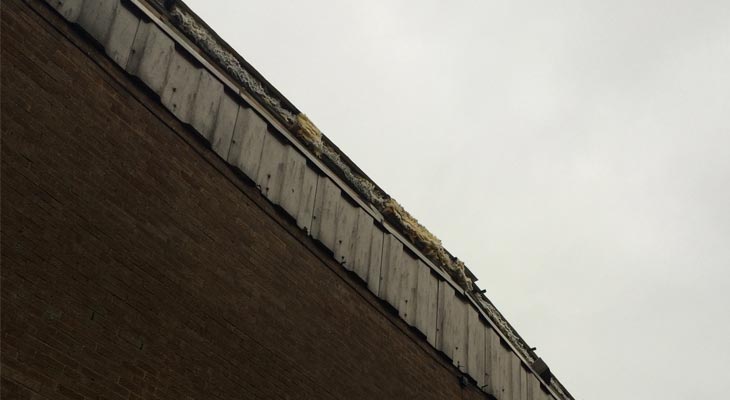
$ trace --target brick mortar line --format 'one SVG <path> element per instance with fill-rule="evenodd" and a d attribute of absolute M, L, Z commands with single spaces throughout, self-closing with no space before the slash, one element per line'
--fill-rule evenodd
<path fill-rule="evenodd" d="M 163 124 L 171 130 L 186 144 L 235 187 L 276 223 L 319 260 L 323 263 L 362 298 L 374 309 L 418 346 L 456 377 L 464 375 L 461 371 L 453 371 L 454 366 L 431 352 L 441 353 L 429 345 L 424 345 L 421 339 L 412 337 L 411 327 L 402 327 L 403 321 L 393 316 L 391 312 L 384 309 L 380 299 L 369 299 L 373 296 L 368 290 L 367 294 L 361 293 L 365 290 L 360 282 L 351 282 L 352 278 L 345 277 L 346 273 L 341 271 L 341 265 L 333 266 L 329 263 L 334 262 L 330 257 L 320 254 L 323 250 L 315 243 L 306 243 L 310 238 L 302 239 L 296 236 L 301 233 L 297 227 L 296 234 L 292 232 L 293 228 L 290 227 L 288 222 L 281 221 L 283 211 L 268 203 L 258 192 L 252 196 L 248 191 L 250 187 L 239 178 L 223 160 L 212 161 L 211 158 L 218 158 L 207 153 L 206 149 L 198 149 L 198 146 L 202 146 L 197 138 L 189 138 L 191 132 L 181 133 L 161 116 L 134 93 L 109 70 L 92 56 L 88 50 L 81 47 L 76 41 L 85 39 L 74 38 L 75 40 L 68 36 L 67 32 L 62 31 L 54 22 L 50 21 L 32 5 L 27 2 L 34 0 L 23 0 L 30 8 L 77 48 L 119 86 L 159 120 Z M 137 88 L 149 101 L 152 93 L 148 88 Z M 183 125 L 176 118 L 172 117 L 176 123 Z M 43 6 L 48 7 L 47 3 L 41 2 Z M 112 69 L 119 68 L 115 63 Z M 480 392 L 488 397 L 488 393 Z M 108 58 L 104 53 L 101 57 Z M 317 251 L 311 248 L 318 247 Z M 260 204 L 266 202 L 266 206 Z M 93 46 L 95 51 L 97 46 Z M 215 164 L 225 164 L 220 166 Z M 77 29 L 68 29 L 72 31 Z"/>

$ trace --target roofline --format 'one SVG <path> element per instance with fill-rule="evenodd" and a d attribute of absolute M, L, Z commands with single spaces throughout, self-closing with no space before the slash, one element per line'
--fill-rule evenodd
<path fill-rule="evenodd" d="M 241 66 L 257 80 L 268 94 L 273 96 L 284 106 L 286 110 L 297 115 L 303 115 L 299 109 L 295 106 L 269 82 L 249 63 L 192 10 L 181 0 L 165 0 L 162 8 L 155 2 L 160 0 L 128 0 L 134 3 L 146 2 L 151 4 L 160 12 L 189 40 L 195 44 L 196 40 L 181 25 L 181 21 L 171 14 L 176 10 L 181 11 L 194 18 L 196 24 L 205 29 L 207 34 L 214 38 L 217 45 L 224 49 L 241 64 Z M 461 288 L 455 287 L 459 292 L 470 300 L 490 323 L 498 329 L 505 340 L 515 347 L 515 351 L 531 369 L 534 363 L 540 359 L 532 349 L 488 298 L 484 293 L 471 287 L 467 288 L 460 284 Z M 371 179 L 343 152 L 336 145 L 317 129 L 325 145 L 330 147 L 339 159 L 356 174 L 363 178 L 379 192 L 388 198 L 391 197 Z M 291 124 L 289 119 L 280 114 L 281 110 L 276 107 L 272 107 L 260 94 L 249 89 L 245 82 L 239 82 L 256 100 L 289 129 L 295 131 L 300 128 L 295 124 Z M 361 194 L 359 188 L 351 182 L 350 178 L 340 165 L 330 162 L 319 153 L 319 158 L 323 161 L 352 189 Z M 552 373 L 548 386 L 560 394 L 562 398 L 573 399 L 573 397 Z M 464 273 L 475 282 L 479 279 L 465 266 Z M 211 58 L 210 50 L 196 44 L 199 48 Z M 381 215 L 381 223 L 392 219 L 385 215 Z M 212 61 L 225 71 L 225 67 L 213 59 Z M 449 256 L 456 258 L 451 253 L 444 249 Z M 296 139 L 303 140 L 298 134 Z M 376 206 L 370 208 L 379 211 Z M 405 243 L 411 242 L 406 239 Z M 454 282 L 448 279 L 455 286 Z"/>
<path fill-rule="evenodd" d="M 517 332 L 482 292 L 473 288 L 472 281 L 475 277 L 459 260 L 444 249 L 439 241 L 369 178 L 295 107 L 188 7 L 180 1 L 160 0 L 117 0 L 135 9 L 170 37 L 170 45 L 179 51 L 186 52 L 219 80 L 227 90 L 237 95 L 260 115 L 293 146 L 299 150 L 320 172 L 341 188 L 342 192 L 367 213 L 383 228 L 426 264 L 432 272 L 454 289 L 455 293 L 469 302 L 504 341 L 526 368 L 534 374 L 545 389 L 558 399 L 574 399 L 560 382 L 549 374 L 545 378 L 536 371 L 537 363 L 541 361 Z M 65 2 L 46 0 L 53 8 L 64 8 L 76 10 L 83 4 L 83 0 L 69 0 Z M 69 15 L 63 14 L 64 18 L 69 19 Z M 76 14 L 70 22 L 75 22 Z"/>

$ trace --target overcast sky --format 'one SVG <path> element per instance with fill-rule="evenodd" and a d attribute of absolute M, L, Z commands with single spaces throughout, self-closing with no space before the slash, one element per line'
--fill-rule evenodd
<path fill-rule="evenodd" d="M 577 399 L 724 399 L 730 392 L 730 1 L 617 0 L 611 1 L 232 1 L 186 0 L 191 7 L 289 99 L 373 179 L 443 241 L 447 249 L 465 261 L 493 301 Z"/>

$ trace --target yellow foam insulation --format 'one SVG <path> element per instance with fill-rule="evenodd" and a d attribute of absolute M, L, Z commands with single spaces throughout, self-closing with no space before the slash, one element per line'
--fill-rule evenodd
<path fill-rule="evenodd" d="M 409 240 L 413 243 L 430 259 L 435 263 L 446 268 L 458 283 L 468 290 L 472 290 L 472 281 L 466 276 L 464 263 L 457 259 L 452 259 L 446 252 L 440 240 L 423 226 L 394 199 L 390 198 L 384 202 L 381 212 L 398 223 Z"/>
<path fill-rule="evenodd" d="M 220 45 L 219 40 L 186 11 L 178 7 L 173 7 L 171 13 L 173 20 L 180 29 L 211 56 L 245 88 L 282 120 L 287 127 L 320 159 L 327 159 L 337 167 L 351 186 L 395 225 L 404 236 L 430 260 L 439 267 L 443 269 L 463 288 L 469 291 L 473 289 L 472 281 L 466 276 L 466 269 L 463 262 L 451 256 L 443 247 L 441 241 L 423 226 L 396 201 L 377 188 L 372 181 L 356 172 L 341 158 L 337 150 L 327 145 L 323 140 L 323 134 L 309 119 L 306 115 L 286 106 L 277 95 L 273 94 L 246 69 L 230 51 Z M 482 307 L 512 343 L 516 345 L 527 360 L 534 361 L 529 347 L 518 335 L 492 303 L 482 294 L 480 303 Z M 573 399 L 559 382 L 553 378 L 550 385 L 566 399 Z"/>
<path fill-rule="evenodd" d="M 322 139 L 323 134 L 304 113 L 299 113 L 296 117 L 295 133 L 302 140 L 320 157 L 328 158 L 343 171 L 352 185 L 393 222 L 397 224 L 407 238 L 427 257 L 437 265 L 445 269 L 455 280 L 459 285 L 468 290 L 472 290 L 472 281 L 466 276 L 464 263 L 449 256 L 445 250 L 440 240 L 423 226 L 395 200 L 390 198 L 385 199 L 372 191 L 372 187 L 361 184 L 367 180 L 353 173 L 349 167 L 343 163 L 339 156 L 325 145 Z"/>
<path fill-rule="evenodd" d="M 296 132 L 300 137 L 308 142 L 313 144 L 317 147 L 320 147 L 316 145 L 322 142 L 322 133 L 311 121 L 305 114 L 300 113 L 296 116 L 297 120 L 297 124 L 295 128 Z"/>
<path fill-rule="evenodd" d="M 465 274 L 464 263 L 449 256 L 443 247 L 440 240 L 424 227 L 397 202 L 383 193 L 378 192 L 370 181 L 353 171 L 341 158 L 337 151 L 326 145 L 323 140 L 323 134 L 305 114 L 299 112 L 295 117 L 273 96 L 242 67 L 236 58 L 217 45 L 217 40 L 196 24 L 192 17 L 174 7 L 173 14 L 186 32 L 196 39 L 197 43 L 205 48 L 234 76 L 251 92 L 258 95 L 260 99 L 282 117 L 286 124 L 318 158 L 327 158 L 341 169 L 349 183 L 381 212 L 388 217 L 402 229 L 405 236 L 434 263 L 443 268 L 463 287 L 470 291 L 472 287 L 471 281 Z"/>

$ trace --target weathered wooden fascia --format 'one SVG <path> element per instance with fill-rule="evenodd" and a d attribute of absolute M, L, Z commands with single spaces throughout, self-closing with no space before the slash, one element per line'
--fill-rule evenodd
<path fill-rule="evenodd" d="M 228 150 L 228 145 L 217 146 L 215 140 L 223 117 L 231 132 L 222 142 L 248 139 L 256 142 L 242 148 L 247 151 L 255 150 L 260 157 L 266 148 L 280 160 L 293 158 L 296 169 L 306 166 L 300 153 L 319 169 L 324 182 L 336 188 L 338 205 L 344 201 L 339 195 L 341 191 L 373 220 L 379 222 L 392 242 L 405 247 L 417 256 L 417 260 L 439 276 L 442 288 L 452 294 L 446 298 L 443 291 L 439 291 L 439 307 L 451 308 L 448 304 L 472 303 L 468 310 L 476 311 L 509 346 L 521 365 L 525 365 L 535 378 L 548 388 L 531 367 L 521 352 L 516 350 L 512 339 L 504 334 L 481 306 L 446 274 L 434 265 L 394 228 L 388 224 L 376 210 L 364 201 L 302 145 L 286 128 L 263 107 L 198 53 L 195 48 L 139 0 L 129 0 L 146 19 L 139 19 L 118 0 L 47 0 L 66 20 L 80 25 L 103 46 L 110 57 L 123 68 L 137 76 L 160 96 L 162 104 L 184 123 L 189 123 L 210 142 L 215 151 L 225 160 L 240 169 L 261 186 L 263 194 L 276 204 L 280 204 L 295 218 L 294 212 L 287 208 L 278 188 L 270 191 L 267 182 L 280 166 L 271 160 L 266 160 L 260 165 L 241 164 L 239 155 Z M 417 298 L 416 294 L 406 295 L 421 278 L 410 272 L 398 272 L 411 268 L 396 262 L 395 277 L 388 287 L 369 287 L 376 294 L 390 302 L 410 325 L 418 325 L 418 312 L 413 305 Z M 469 363 L 466 336 L 454 342 L 449 335 L 462 336 L 458 326 L 462 325 L 466 335 L 466 316 L 444 320 L 443 312 L 435 327 L 450 330 L 445 338 L 443 332 L 429 336 L 429 341 L 449 356 L 457 366 Z M 332 237 L 320 238 L 335 253 L 355 257 Z M 248 107 L 228 105 L 231 100 L 223 85 Z M 286 140 L 283 146 L 270 134 L 266 134 L 267 124 Z M 210 109 L 219 107 L 213 121 L 209 113 L 198 113 L 198 109 Z M 260 116 L 265 122 L 257 128 L 253 125 Z M 198 68 L 186 60 L 192 57 L 203 69 Z M 297 220 L 301 228 L 309 228 L 308 222 Z M 431 327 L 418 326 L 424 333 L 431 332 Z M 401 246 L 396 250 L 410 258 Z M 477 382 L 481 382 L 480 376 L 474 376 Z M 456 347 L 450 349 L 451 343 L 457 343 Z M 380 270 L 381 281 L 384 275 Z"/>
<path fill-rule="evenodd" d="M 489 320 L 499 327 L 500 333 L 506 336 L 508 341 L 515 346 L 520 357 L 524 358 L 527 364 L 531 365 L 535 360 L 529 346 L 525 342 L 498 310 L 486 299 L 486 306 L 482 307 L 480 299 L 476 299 L 474 303 L 476 306 L 482 308 L 488 315 Z M 179 4 L 176 3 L 171 9 L 184 17 L 185 22 L 172 22 L 178 29 L 180 24 L 186 25 L 190 24 L 193 30 L 201 35 L 208 35 L 210 30 L 207 26 L 202 25 L 193 17 L 189 15 L 190 11 L 186 7 L 183 11 L 179 8 Z M 256 91 L 271 103 L 271 94 L 266 94 L 266 88 L 272 89 L 266 83 L 256 82 L 256 77 L 245 71 L 238 71 L 245 74 L 244 78 L 252 88 L 248 89 Z M 400 238 L 409 249 L 422 256 L 423 254 L 412 245 L 411 241 L 403 236 L 398 229 L 389 224 L 386 224 L 386 229 Z M 441 268 L 436 266 L 427 259 L 427 263 L 438 273 L 445 279 L 454 283 L 450 275 Z M 224 59 L 237 60 L 227 49 L 218 49 L 214 52 Z M 266 110 L 267 114 L 278 120 L 276 115 L 283 107 L 278 103 L 272 106 L 274 110 L 274 114 L 269 114 L 270 110 L 261 104 L 261 108 Z M 377 215 L 376 220 L 384 222 L 379 210 L 365 199 L 362 203 L 370 206 L 370 210 Z M 562 392 L 566 397 L 570 397 L 564 389 L 555 378 L 551 383 L 558 391 Z M 342 181 L 337 179 L 339 185 L 344 188 L 350 188 L 350 181 Z M 197 46 L 208 47 L 219 47 L 215 38 L 207 38 L 216 43 L 203 46 L 199 44 Z M 467 295 L 466 291 L 462 289 L 462 285 L 457 285 L 459 294 Z M 239 68 L 234 68 L 237 70 L 245 70 L 249 66 L 237 64 Z M 472 277 L 474 276 L 471 272 L 467 270 L 467 274 Z M 190 33 L 183 32 L 183 36 L 187 37 Z M 338 177 L 338 175 L 333 171 L 332 176 Z M 246 88 L 241 88 L 242 92 L 246 93 Z M 289 119 L 286 115 L 278 117 Z M 354 193 L 360 193 L 356 189 Z M 304 148 L 309 149 L 305 144 Z M 315 158 L 320 159 L 316 154 Z"/>
<path fill-rule="evenodd" d="M 237 84 L 228 78 L 199 53 L 188 40 L 177 32 L 175 28 L 166 24 L 143 2 L 139 0 L 128 0 L 174 40 L 176 44 L 183 48 L 205 68 L 222 81 L 225 86 L 237 94 L 261 116 L 294 146 L 307 157 L 310 162 L 318 167 L 320 171 L 331 179 L 356 202 L 364 209 L 390 233 L 398 237 L 401 242 L 416 254 L 444 280 L 448 281 L 459 294 L 466 295 L 466 291 L 452 279 L 448 274 L 438 267 L 419 250 L 385 219 L 381 213 L 374 207 L 366 202 L 338 176 L 333 172 L 289 131 L 283 124 L 255 99 Z M 82 2 L 84 0 L 73 0 Z"/>

